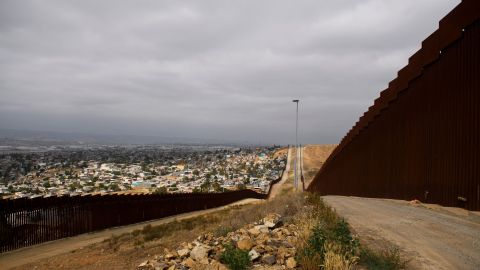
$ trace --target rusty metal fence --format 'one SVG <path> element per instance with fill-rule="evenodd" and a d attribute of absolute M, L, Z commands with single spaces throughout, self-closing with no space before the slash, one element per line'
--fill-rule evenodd
<path fill-rule="evenodd" d="M 241 190 L 222 193 L 197 193 L 154 195 L 150 194 L 134 195 L 93 195 L 69 197 L 70 196 L 27 199 L 0 200 L 0 253 L 53 240 L 108 228 L 141 222 L 193 211 L 217 207 L 248 198 L 266 199 L 269 195 L 255 192 L 251 190 Z"/>
<path fill-rule="evenodd" d="M 308 190 L 324 194 L 329 194 L 402 199 L 408 200 L 415 199 L 430 203 L 462 207 L 473 210 L 480 210 L 480 0 L 464 0 L 439 22 L 439 29 L 422 42 L 422 48 L 409 58 L 409 64 L 398 72 L 398 77 L 391 82 L 387 88 L 347 134 L 325 163 L 314 179 Z"/>

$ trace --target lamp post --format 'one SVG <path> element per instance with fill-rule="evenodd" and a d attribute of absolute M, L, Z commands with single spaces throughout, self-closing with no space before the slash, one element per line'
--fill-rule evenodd
<path fill-rule="evenodd" d="M 294 185 L 296 191 L 298 188 L 297 166 L 298 152 L 298 111 L 299 101 L 300 100 L 296 99 L 291 102 L 297 103 L 296 104 L 296 128 L 295 147 L 295 151 L 294 170 Z"/>

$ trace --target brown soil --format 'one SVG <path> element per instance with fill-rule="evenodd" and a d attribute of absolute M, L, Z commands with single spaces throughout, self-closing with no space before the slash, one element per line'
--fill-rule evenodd
<path fill-rule="evenodd" d="M 398 246 L 402 257 L 411 261 L 407 264 L 409 269 L 480 269 L 480 213 L 465 210 L 448 208 L 436 205 L 412 204 L 406 201 L 395 200 L 337 196 L 324 196 L 325 201 L 337 211 L 339 215 L 347 219 L 352 228 L 359 236 L 362 242 L 373 248 L 382 249 L 390 245 Z"/>
<path fill-rule="evenodd" d="M 303 148 L 303 171 L 305 179 L 305 188 L 309 185 L 318 171 L 336 146 L 337 145 L 308 145 Z"/>
<path fill-rule="evenodd" d="M 287 154 L 287 161 L 284 173 L 280 182 L 273 186 L 272 187 L 272 191 L 271 189 L 269 200 L 273 199 L 280 194 L 291 191 L 293 188 L 293 182 L 289 181 L 290 177 L 293 176 L 292 170 L 291 169 L 293 166 L 293 154 L 294 148 L 289 149 L 287 148 L 284 154 Z"/>
<path fill-rule="evenodd" d="M 279 149 L 273 154 L 274 159 L 275 158 L 276 158 L 280 156 L 286 155 L 288 152 L 289 147 L 288 149 L 288 147 L 284 147 Z"/>

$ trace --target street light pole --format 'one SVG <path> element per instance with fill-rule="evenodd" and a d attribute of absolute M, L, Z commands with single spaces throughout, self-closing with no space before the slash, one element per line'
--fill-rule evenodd
<path fill-rule="evenodd" d="M 298 152 L 298 111 L 299 101 L 300 100 L 296 99 L 292 101 L 295 103 L 296 103 L 296 128 L 295 147 L 295 151 L 294 170 L 294 185 L 296 191 L 298 188 L 297 166 Z"/>

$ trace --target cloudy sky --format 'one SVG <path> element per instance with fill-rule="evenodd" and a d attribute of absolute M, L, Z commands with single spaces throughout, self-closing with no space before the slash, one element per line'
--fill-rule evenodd
<path fill-rule="evenodd" d="M 409 56 L 420 48 L 421 41 L 438 28 L 438 21 L 458 4 L 458 0 L 399 0 L 225 1 L 107 1 L 89 0 L 67 1 L 35 1 L 1 0 L 0 5 L 0 128 L 14 129 L 215 139 L 269 143 L 292 143 L 294 139 L 295 106 L 291 99 L 300 98 L 300 138 L 303 143 L 336 143 L 351 127 L 407 62 Z"/>

